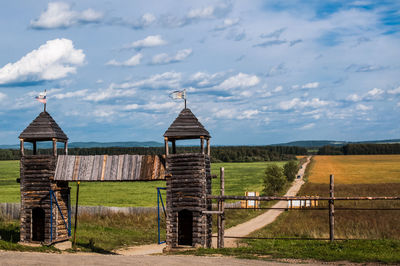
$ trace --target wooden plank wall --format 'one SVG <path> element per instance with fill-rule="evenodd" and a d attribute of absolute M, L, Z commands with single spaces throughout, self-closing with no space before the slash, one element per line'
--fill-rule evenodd
<path fill-rule="evenodd" d="M 103 155 L 85 156 L 63 155 L 59 155 L 58 158 L 54 180 L 59 181 L 139 181 L 160 180 L 164 179 L 165 171 L 165 161 L 162 156 L 154 155 Z"/>
<path fill-rule="evenodd" d="M 166 224 L 167 230 L 166 240 L 167 244 L 167 248 L 174 248 L 178 246 L 179 233 L 178 224 L 178 215 L 179 211 L 186 210 L 191 211 L 193 215 L 192 247 L 205 247 L 211 245 L 212 227 L 212 219 L 211 215 L 204 215 L 202 211 L 211 210 L 211 201 L 206 199 L 206 194 L 211 192 L 210 159 L 208 155 L 197 153 L 189 154 L 171 154 L 167 156 L 167 171 L 170 176 L 167 180 L 167 220 Z"/>

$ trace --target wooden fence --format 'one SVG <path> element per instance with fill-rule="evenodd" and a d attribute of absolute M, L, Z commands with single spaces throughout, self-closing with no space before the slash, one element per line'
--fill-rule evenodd
<path fill-rule="evenodd" d="M 79 206 L 79 214 L 98 215 L 106 215 L 112 213 L 121 213 L 129 215 L 145 214 L 152 213 L 157 213 L 157 207 L 120 207 L 98 206 Z M 8 219 L 12 219 L 17 220 L 20 216 L 20 203 L 0 203 L 0 217 L 4 217 Z M 233 208 L 240 207 L 240 200 L 239 202 L 229 203 L 224 204 L 228 207 Z M 71 212 L 73 216 L 75 213 L 75 205 L 71 207 L 72 210 Z M 216 208 L 216 204 L 214 204 L 212 208 Z"/>
<path fill-rule="evenodd" d="M 224 188 L 225 184 L 224 177 L 224 170 L 223 166 L 220 170 L 220 195 L 207 195 L 207 199 L 217 200 L 218 211 L 207 211 L 208 214 L 218 214 L 217 225 L 218 232 L 217 235 L 217 248 L 224 248 L 225 213 L 225 209 L 237 209 L 250 210 L 245 208 L 227 208 L 224 202 L 226 200 L 238 200 L 247 201 L 251 200 L 256 201 L 272 201 L 276 200 L 283 201 L 290 201 L 297 200 L 301 201 L 310 200 L 310 197 L 306 196 L 233 196 L 224 194 Z M 318 200 L 324 200 L 328 201 L 328 208 L 317 208 L 320 210 L 329 210 L 329 239 L 332 243 L 335 239 L 334 234 L 335 222 L 335 218 L 334 214 L 335 210 L 334 201 L 361 200 L 365 200 L 369 201 L 380 200 L 400 200 L 400 196 L 394 197 L 334 197 L 334 176 L 330 174 L 330 187 L 329 191 L 330 195 L 329 197 L 318 197 Z M 262 239 L 275 239 L 273 238 L 239 237 L 234 236 L 230 236 L 225 238 Z M 346 209 L 357 210 L 369 210 L 364 208 L 339 208 L 342 210 Z M 275 208 L 252 208 L 255 209 L 289 209 L 287 208 Z M 373 209 L 376 210 L 400 210 L 397 208 L 391 208 L 389 209 Z M 306 239 L 306 238 L 286 238 L 287 239 Z M 308 210 L 305 208 L 300 208 L 297 210 Z M 308 240 L 318 238 L 307 238 L 307 241 Z M 321 240 L 326 240 L 320 238 L 317 239 Z"/>

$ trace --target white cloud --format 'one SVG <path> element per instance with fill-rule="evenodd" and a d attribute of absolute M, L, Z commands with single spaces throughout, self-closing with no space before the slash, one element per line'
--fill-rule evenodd
<path fill-rule="evenodd" d="M 141 53 L 138 53 L 127 60 L 122 62 L 119 62 L 114 59 L 113 59 L 106 63 L 106 65 L 117 66 L 134 66 L 139 65 L 141 60 L 143 56 Z"/>
<path fill-rule="evenodd" d="M 167 43 L 166 41 L 162 39 L 161 35 L 151 35 L 141 40 L 138 40 L 132 43 L 125 48 L 129 48 L 142 49 L 144 48 L 155 47 L 166 45 Z"/>
<path fill-rule="evenodd" d="M 239 120 L 246 119 L 250 119 L 252 118 L 260 112 L 257 110 L 246 110 L 242 112 L 238 117 Z"/>
<path fill-rule="evenodd" d="M 312 128 L 315 127 L 315 123 L 311 123 L 307 124 L 299 128 L 301 130 L 307 130 Z"/>
<path fill-rule="evenodd" d="M 170 88 L 177 89 L 181 87 L 182 74 L 178 72 L 165 72 L 161 74 L 156 74 L 149 77 L 149 78 L 133 82 L 127 82 L 117 85 L 116 86 L 116 87 L 125 89 L 128 88 L 135 88 L 137 87 L 148 88 L 148 87 L 156 89 L 161 88 Z"/>
<path fill-rule="evenodd" d="M 82 65 L 84 63 L 85 55 L 82 50 L 75 49 L 72 41 L 67 39 L 54 39 L 47 42 L 23 57 L 18 61 L 14 63 L 9 63 L 0 69 L 0 84 L 24 83 L 29 82 L 36 82 L 50 80 L 54 80 L 66 77 L 69 74 L 76 73 L 76 66 Z"/>
<path fill-rule="evenodd" d="M 86 95 L 83 99 L 88 101 L 92 101 L 96 102 L 108 100 L 116 98 L 119 98 L 132 96 L 136 94 L 136 89 L 133 88 L 129 89 L 117 89 L 115 84 L 111 84 L 108 88 L 104 89 L 100 89 L 96 91 L 86 94 Z"/>
<path fill-rule="evenodd" d="M 309 83 L 302 85 L 303 90 L 304 89 L 310 89 L 317 88 L 319 86 L 319 82 L 311 82 L 313 83 Z"/>
<path fill-rule="evenodd" d="M 384 92 L 383 90 L 378 88 L 375 88 L 367 92 L 366 97 L 367 98 L 372 99 L 376 99 L 380 97 Z"/>
<path fill-rule="evenodd" d="M 357 102 L 362 100 L 362 96 L 361 98 L 360 96 L 356 94 L 352 94 L 348 96 L 347 96 L 346 100 L 354 102 Z"/>
<path fill-rule="evenodd" d="M 214 111 L 213 113 L 216 118 L 230 119 L 234 118 L 236 114 L 236 110 L 234 109 L 230 109 L 230 108 L 228 109 L 222 109 Z"/>
<path fill-rule="evenodd" d="M 184 50 L 180 50 L 173 56 L 169 56 L 168 54 L 164 53 L 158 54 L 152 57 L 152 64 L 165 64 L 174 63 L 182 61 L 192 54 L 192 49 L 182 49 Z"/>
<path fill-rule="evenodd" d="M 142 17 L 141 21 L 143 26 L 147 26 L 151 24 L 156 21 L 156 17 L 153 14 L 149 13 L 145 13 Z"/>
<path fill-rule="evenodd" d="M 251 75 L 243 73 L 242 73 L 237 74 L 237 75 L 230 77 L 222 82 L 218 87 L 224 90 L 227 90 L 235 88 L 241 88 L 252 87 L 256 85 L 260 82 L 260 79 L 255 75 Z"/>
<path fill-rule="evenodd" d="M 397 88 L 392 90 L 390 90 L 386 91 L 390 94 L 396 94 L 394 95 L 400 94 L 400 87 Z"/>
<path fill-rule="evenodd" d="M 222 24 L 223 25 L 219 25 L 214 28 L 214 30 L 218 31 L 227 29 L 228 28 L 232 27 L 238 24 L 239 23 L 239 19 L 238 18 L 234 19 L 227 18 L 226 20 L 225 18 Z"/>
<path fill-rule="evenodd" d="M 272 91 L 274 92 L 278 92 L 282 91 L 283 87 L 282 86 L 278 86 Z"/>
<path fill-rule="evenodd" d="M 372 106 L 367 106 L 363 104 L 357 104 L 356 109 L 356 110 L 363 111 L 367 111 L 373 109 Z"/>
<path fill-rule="evenodd" d="M 298 98 L 295 98 L 289 101 L 283 101 L 278 104 L 278 108 L 282 110 L 299 109 L 310 107 L 313 108 L 317 108 L 325 106 L 331 104 L 327 101 L 321 100 L 318 98 L 314 98 L 311 100 L 302 101 L 302 100 Z"/>
<path fill-rule="evenodd" d="M 7 97 L 7 95 L 3 93 L 0 92 L 0 101 L 2 101 L 6 99 Z"/>
<path fill-rule="evenodd" d="M 52 2 L 48 4 L 47 9 L 42 13 L 38 19 L 34 20 L 30 23 L 33 28 L 43 29 L 66 28 L 77 24 L 96 23 L 100 21 L 103 17 L 102 13 L 89 8 L 81 12 L 71 10 L 70 4 L 62 2 Z"/>
<path fill-rule="evenodd" d="M 214 8 L 213 6 L 209 6 L 204 8 L 193 9 L 188 12 L 187 17 L 191 19 L 204 18 L 209 18 L 213 17 L 214 13 Z"/>
<path fill-rule="evenodd" d="M 87 95 L 88 90 L 86 89 L 82 90 L 80 90 L 72 92 L 69 92 L 61 94 L 56 94 L 51 96 L 53 99 L 53 97 L 57 99 L 73 98 L 76 97 L 83 97 Z"/>

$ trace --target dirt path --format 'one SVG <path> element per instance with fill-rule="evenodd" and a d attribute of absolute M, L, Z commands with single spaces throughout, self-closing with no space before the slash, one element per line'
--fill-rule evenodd
<path fill-rule="evenodd" d="M 193 256 L 183 255 L 182 256 L 176 255 L 153 256 L 145 255 L 126 256 L 112 255 L 88 254 L 84 254 L 80 253 L 76 254 L 55 254 L 45 253 L 23 252 L 0 251 L 0 265 L 33 265 L 37 266 L 46 265 L 68 266 L 75 265 L 96 265 L 100 266 L 105 265 L 147 265 L 152 266 L 163 265 L 187 266 L 194 265 L 209 265 L 213 266 L 218 265 L 224 266 L 241 265 L 247 266 L 270 265 L 288 265 L 287 262 L 252 260 L 238 259 L 231 257 L 214 256 L 214 257 Z M 319 265 L 321 264 L 312 262 L 309 264 L 301 264 L 304 265 Z"/>
<path fill-rule="evenodd" d="M 270 210 L 246 222 L 225 230 L 225 236 L 229 236 L 242 237 L 246 236 L 253 232 L 266 226 L 274 221 L 284 210 Z M 303 178 L 305 170 L 310 161 L 311 157 L 307 157 L 307 161 L 303 164 L 301 169 L 299 169 L 298 173 L 301 177 L 300 179 L 296 179 L 285 195 L 286 196 L 295 196 L 298 192 L 304 183 Z M 230 238 L 225 238 L 224 243 L 225 247 L 237 247 L 236 239 Z M 280 201 L 271 207 L 275 208 L 283 208 L 287 207 L 287 201 Z M 217 238 L 213 236 L 213 247 L 217 247 Z M 215 236 L 218 234 L 214 234 Z"/>

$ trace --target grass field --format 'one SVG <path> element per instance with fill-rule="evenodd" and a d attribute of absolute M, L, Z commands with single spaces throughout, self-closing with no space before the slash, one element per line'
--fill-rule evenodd
<path fill-rule="evenodd" d="M 141 206 L 143 207 L 156 206 L 156 187 L 165 187 L 165 181 L 154 181 L 150 182 L 95 182 L 97 183 L 82 182 L 80 186 L 79 204 L 86 206 L 94 206 L 98 205 L 107 206 Z M 212 164 L 212 174 L 217 174 L 218 178 L 212 180 L 213 184 L 213 194 L 219 194 L 219 171 L 220 167 L 225 167 L 225 190 L 227 195 L 243 195 L 246 190 L 255 191 L 262 191 L 262 178 L 264 171 L 268 164 L 275 163 L 282 166 L 285 162 L 256 162 L 254 163 L 216 163 Z M 15 182 L 19 175 L 19 161 L 0 161 L 0 202 L 20 202 L 20 197 L 19 184 Z M 76 184 L 72 182 L 69 184 L 72 188 L 71 194 L 72 202 L 74 203 L 76 191 Z"/>
<path fill-rule="evenodd" d="M 314 163 L 309 176 L 309 182 L 316 183 L 329 183 L 329 175 L 333 174 L 335 178 L 335 184 L 356 184 L 395 183 L 400 182 L 400 155 L 347 155 L 345 156 L 314 156 Z"/>

